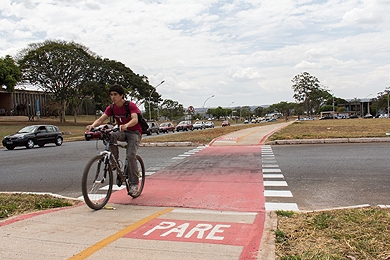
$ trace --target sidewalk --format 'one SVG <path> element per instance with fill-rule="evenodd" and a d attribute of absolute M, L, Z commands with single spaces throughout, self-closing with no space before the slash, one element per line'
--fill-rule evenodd
<path fill-rule="evenodd" d="M 126 195 L 125 190 L 119 190 L 113 194 L 106 210 L 93 211 L 83 204 L 79 206 L 45 211 L 21 216 L 0 222 L 0 254 L 3 259 L 109 259 L 113 258 L 136 259 L 275 259 L 273 235 L 272 230 L 276 229 L 276 216 L 271 212 L 265 212 L 261 166 L 259 145 L 263 143 L 269 135 L 288 124 L 283 123 L 271 125 L 260 126 L 231 133 L 213 140 L 209 146 L 179 163 L 168 167 L 147 178 L 144 192 L 138 199 L 133 199 Z"/>

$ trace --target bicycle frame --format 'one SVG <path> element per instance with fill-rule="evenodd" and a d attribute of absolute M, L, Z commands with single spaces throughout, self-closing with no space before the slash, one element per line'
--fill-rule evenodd
<path fill-rule="evenodd" d="M 115 168 L 117 177 L 116 183 L 119 187 L 124 183 L 126 184 L 126 188 L 129 196 L 135 198 L 141 195 L 145 181 L 145 167 L 142 158 L 138 155 L 136 155 L 137 164 L 136 168 L 137 174 L 136 178 L 138 178 L 137 183 L 131 183 L 126 173 L 128 172 L 128 158 L 126 157 L 122 170 L 121 167 L 121 163 L 114 158 L 114 156 L 110 150 L 110 135 L 112 131 L 116 131 L 118 130 L 108 126 L 104 126 L 95 130 L 100 132 L 100 138 L 103 142 L 105 148 L 92 158 L 89 161 L 84 169 L 82 180 L 82 191 L 84 200 L 89 207 L 96 210 L 100 209 L 106 205 L 111 195 L 113 187 L 113 178 L 114 172 L 113 168 Z M 113 145 L 123 148 L 127 148 L 127 145 L 117 144 L 117 143 Z M 131 176 L 134 180 L 135 176 Z"/>

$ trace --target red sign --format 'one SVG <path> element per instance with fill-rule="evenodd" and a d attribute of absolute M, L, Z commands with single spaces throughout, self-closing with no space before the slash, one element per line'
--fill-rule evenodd
<path fill-rule="evenodd" d="M 193 106 L 189 106 L 188 109 L 189 112 L 193 113 L 194 111 L 194 107 Z"/>

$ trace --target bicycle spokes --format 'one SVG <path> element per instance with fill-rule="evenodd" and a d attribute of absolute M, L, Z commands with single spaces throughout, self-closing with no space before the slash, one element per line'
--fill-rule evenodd
<path fill-rule="evenodd" d="M 90 208 L 95 209 L 99 209 L 103 207 L 108 201 L 112 191 L 113 180 L 112 171 L 109 164 L 105 162 L 105 157 L 102 155 L 98 155 L 91 159 L 85 168 L 83 175 L 82 186 L 83 196 L 86 203 Z"/>

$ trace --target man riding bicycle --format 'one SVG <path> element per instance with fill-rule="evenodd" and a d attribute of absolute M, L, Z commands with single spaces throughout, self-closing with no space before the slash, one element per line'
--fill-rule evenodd
<path fill-rule="evenodd" d="M 109 91 L 110 97 L 113 104 L 106 108 L 102 116 L 86 127 L 87 131 L 88 131 L 104 123 L 108 119 L 113 116 L 119 127 L 119 131 L 111 133 L 110 140 L 110 144 L 109 148 L 116 160 L 118 161 L 119 156 L 119 152 L 117 144 L 117 141 L 126 141 L 127 143 L 126 155 L 128 160 L 127 174 L 129 178 L 130 187 L 129 191 L 129 195 L 137 192 L 138 179 L 136 154 L 137 154 L 138 147 L 142 137 L 142 128 L 138 121 L 138 114 L 141 113 L 138 107 L 132 102 L 128 102 L 129 108 L 130 109 L 124 108 L 127 103 L 124 97 L 125 92 L 123 87 L 117 84 L 115 84 L 110 86 Z M 117 184 L 119 186 L 122 184 L 120 180 Z"/>

